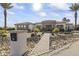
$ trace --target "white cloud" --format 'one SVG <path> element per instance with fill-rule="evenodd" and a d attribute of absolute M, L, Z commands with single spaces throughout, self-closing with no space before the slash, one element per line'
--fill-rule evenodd
<path fill-rule="evenodd" d="M 63 15 L 67 17 L 66 18 L 70 19 L 70 22 L 74 24 L 75 24 L 74 12 L 70 12 L 72 13 L 66 13 Z M 79 19 L 78 21 L 79 17 L 78 15 L 77 20 L 77 24 L 79 24 Z"/>
<path fill-rule="evenodd" d="M 11 4 L 15 7 L 14 8 L 21 10 L 24 10 L 24 6 L 16 4 Z"/>
<path fill-rule="evenodd" d="M 32 7 L 34 11 L 40 11 L 42 8 L 42 4 L 40 3 L 33 3 Z"/>
<path fill-rule="evenodd" d="M 24 10 L 24 7 L 22 6 L 16 6 L 17 9 Z"/>
<path fill-rule="evenodd" d="M 61 16 L 60 15 L 59 13 L 51 12 L 50 15 L 52 15 L 53 17 L 53 15 L 57 17 Z"/>
<path fill-rule="evenodd" d="M 43 17 L 47 16 L 48 15 L 44 12 L 39 12 L 38 14 Z"/>
<path fill-rule="evenodd" d="M 74 17 L 74 13 L 72 12 L 68 13 L 64 13 L 64 16 L 69 17 Z"/>
<path fill-rule="evenodd" d="M 42 12 L 42 3 L 33 3 L 32 7 L 35 12 L 36 10 L 36 12 L 39 16 L 44 17 L 48 15 L 44 12 Z"/>
<path fill-rule="evenodd" d="M 65 3 L 51 3 L 50 6 L 52 7 L 53 6 L 61 10 L 69 10 L 69 5 Z"/>
<path fill-rule="evenodd" d="M 69 20 L 70 18 L 70 22 L 73 23 L 74 23 L 74 13 L 72 12 L 68 13 L 64 13 L 64 17 L 68 18 Z"/>
<path fill-rule="evenodd" d="M 15 13 L 11 11 L 7 11 L 8 14 L 12 15 L 16 14 Z"/>

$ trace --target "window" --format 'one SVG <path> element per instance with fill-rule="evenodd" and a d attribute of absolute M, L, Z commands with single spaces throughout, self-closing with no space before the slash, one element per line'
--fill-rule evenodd
<path fill-rule="evenodd" d="M 26 25 L 24 25 L 24 28 L 26 28 Z"/>
<path fill-rule="evenodd" d="M 21 28 L 23 28 L 23 25 L 21 25 Z"/>
<path fill-rule="evenodd" d="M 20 25 L 16 26 L 20 28 Z"/>

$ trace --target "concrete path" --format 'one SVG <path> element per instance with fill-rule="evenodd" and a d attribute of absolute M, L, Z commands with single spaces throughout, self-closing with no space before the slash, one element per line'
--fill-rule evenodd
<path fill-rule="evenodd" d="M 29 55 L 39 55 L 48 51 L 49 51 L 49 41 L 50 33 L 44 33 L 40 41 L 39 42 L 32 51 Z"/>
<path fill-rule="evenodd" d="M 79 56 L 79 41 L 75 42 L 71 45 L 69 49 L 66 49 L 62 51 L 55 55 L 56 56 Z"/>

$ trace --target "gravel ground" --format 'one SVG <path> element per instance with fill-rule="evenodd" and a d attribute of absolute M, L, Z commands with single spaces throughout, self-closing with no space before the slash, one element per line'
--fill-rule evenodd
<path fill-rule="evenodd" d="M 9 56 L 10 52 L 10 46 L 9 41 L 5 42 L 7 41 L 4 41 L 0 43 L 0 56 Z"/>
<path fill-rule="evenodd" d="M 30 52 L 31 54 L 31 52 L 35 46 L 39 41 L 39 39 L 37 43 L 33 41 L 27 43 L 28 45 L 27 46 L 27 50 L 24 54 L 24 56 L 27 56 Z M 42 32 L 40 32 L 38 33 L 36 34 L 42 36 Z M 30 38 L 30 37 L 31 36 L 27 37 Z"/>
<path fill-rule="evenodd" d="M 50 47 L 52 47 L 52 49 L 55 48 L 56 49 L 62 47 L 64 45 L 68 44 L 69 43 L 77 40 L 76 37 L 77 39 L 79 35 L 74 35 L 74 37 L 70 34 L 68 35 L 62 36 L 58 36 L 51 39 L 50 42 L 51 42 Z M 53 40 L 53 41 L 52 42 L 52 40 Z"/>

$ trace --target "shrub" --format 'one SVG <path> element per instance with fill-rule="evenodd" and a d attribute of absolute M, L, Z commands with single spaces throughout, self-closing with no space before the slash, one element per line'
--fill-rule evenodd
<path fill-rule="evenodd" d="M 37 35 L 37 37 L 41 37 L 41 35 Z"/>
<path fill-rule="evenodd" d="M 41 26 L 39 25 L 37 25 L 36 28 L 41 29 Z"/>
<path fill-rule="evenodd" d="M 33 33 L 32 32 L 31 37 L 34 37 L 36 35 Z"/>
<path fill-rule="evenodd" d="M 0 31 L 1 30 L 4 28 L 0 27 Z"/>
<path fill-rule="evenodd" d="M 6 33 L 4 32 L 8 33 L 8 31 L 6 30 L 0 30 L 0 33 Z"/>
<path fill-rule="evenodd" d="M 0 34 L 4 37 L 6 37 L 8 33 L 8 31 L 6 30 L 0 30 Z"/>
<path fill-rule="evenodd" d="M 6 29 L 8 30 L 15 30 L 15 28 L 13 28 L 9 27 L 9 28 Z"/>
<path fill-rule="evenodd" d="M 40 29 L 38 28 L 34 28 L 34 30 L 32 31 L 36 32 L 40 32 Z"/>
<path fill-rule="evenodd" d="M 59 28 L 54 28 L 52 31 L 52 32 L 57 33 L 60 31 Z"/>

